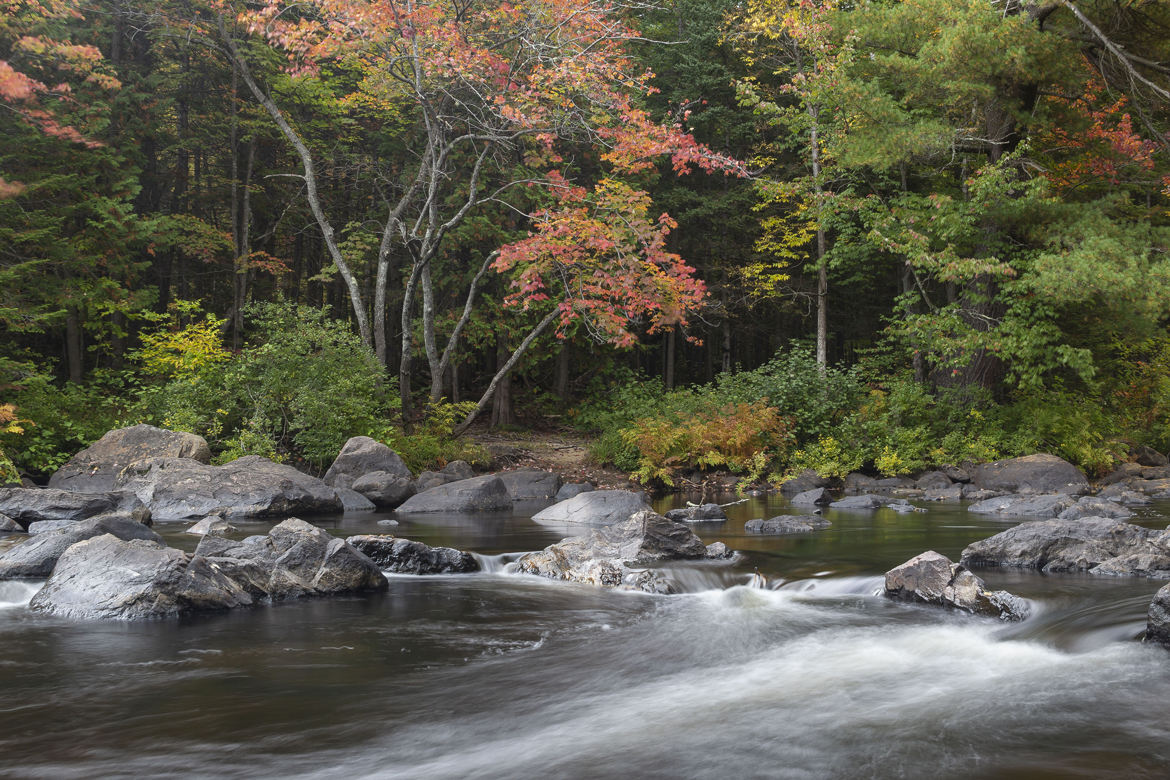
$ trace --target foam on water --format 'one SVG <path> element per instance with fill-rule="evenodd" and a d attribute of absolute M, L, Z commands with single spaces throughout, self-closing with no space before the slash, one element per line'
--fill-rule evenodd
<path fill-rule="evenodd" d="M 0 609 L 5 609 L 26 607 L 35 593 L 40 590 L 43 585 L 43 581 L 27 581 L 16 580 L 12 581 L 0 581 Z"/>

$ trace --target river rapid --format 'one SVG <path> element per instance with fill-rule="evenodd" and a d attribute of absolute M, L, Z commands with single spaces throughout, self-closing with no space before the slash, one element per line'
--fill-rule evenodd
<path fill-rule="evenodd" d="M 878 597 L 882 572 L 930 548 L 957 560 L 964 545 L 1006 528 L 951 504 L 916 514 L 827 512 L 831 529 L 792 537 L 747 536 L 744 521 L 789 511 L 784 499 L 771 497 L 729 507 L 730 522 L 694 526 L 706 542 L 721 540 L 742 553 L 732 565 L 706 563 L 674 569 L 687 593 L 669 597 L 604 591 L 507 573 L 508 560 L 582 530 L 537 526 L 523 508 L 510 515 L 414 517 L 391 530 L 375 524 L 385 514 L 350 515 L 316 521 L 338 535 L 383 532 L 479 552 L 488 570 L 481 574 L 424 577 L 392 576 L 386 594 L 293 602 L 179 621 L 128 624 L 69 621 L 28 612 L 35 584 L 0 582 L 0 776 L 27 778 L 231 777 L 340 778 L 938 778 L 1170 777 L 1170 652 L 1136 642 L 1159 581 L 980 570 L 990 588 L 1005 588 L 1032 601 L 1032 617 L 1014 625 Z M 1146 508 L 1134 522 L 1165 528 L 1170 504 Z M 195 547 L 177 525 L 156 527 L 173 546 Z M 768 579 L 767 588 L 750 587 L 756 569 Z M 264 533 L 270 524 L 241 524 L 246 533 Z"/>

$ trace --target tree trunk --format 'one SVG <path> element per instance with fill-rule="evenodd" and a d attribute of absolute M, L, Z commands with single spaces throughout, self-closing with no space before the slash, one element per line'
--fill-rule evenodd
<path fill-rule="evenodd" d="M 673 390 L 675 386 L 676 344 L 677 334 L 677 330 L 672 328 L 665 336 L 666 343 L 665 348 L 666 356 L 665 361 L 664 382 L 664 386 L 667 391 Z"/>
<path fill-rule="evenodd" d="M 514 424 L 515 420 L 511 394 L 511 372 L 503 374 L 499 382 L 493 400 L 493 405 L 490 426 L 495 427 Z M 496 366 L 498 371 L 506 364 L 509 356 L 506 337 L 498 335 L 496 345 Z"/>
<path fill-rule="evenodd" d="M 567 339 L 562 341 L 557 357 L 556 368 L 556 374 L 554 390 L 558 398 L 567 403 L 570 373 L 571 344 Z"/>
<path fill-rule="evenodd" d="M 824 258 L 826 253 L 826 237 L 823 225 L 823 195 L 819 147 L 819 108 L 810 105 L 808 112 L 811 120 L 810 133 L 810 154 L 816 204 L 817 227 L 816 240 L 817 291 L 816 296 L 816 362 L 823 375 L 827 362 L 827 294 L 828 290 L 827 269 Z"/>

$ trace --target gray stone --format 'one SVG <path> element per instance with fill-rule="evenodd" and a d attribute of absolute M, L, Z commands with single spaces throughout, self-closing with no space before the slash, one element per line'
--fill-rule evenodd
<path fill-rule="evenodd" d="M 1134 479 L 1127 483 L 1131 489 L 1152 498 L 1165 498 L 1170 497 L 1170 479 L 1154 479 L 1150 480 L 1140 479 Z"/>
<path fill-rule="evenodd" d="M 440 512 L 463 513 L 510 510 L 512 504 L 512 500 L 503 482 L 495 475 L 484 475 L 439 486 L 415 495 L 410 498 L 397 509 L 401 513 L 433 513 Z"/>
<path fill-rule="evenodd" d="M 197 522 L 185 530 L 185 533 L 193 535 L 204 536 L 210 534 L 223 535 L 231 533 L 236 533 L 239 529 L 228 523 L 220 516 L 213 515 Z"/>
<path fill-rule="evenodd" d="M 873 510 L 881 507 L 886 502 L 880 497 L 866 494 L 862 495 L 849 496 L 843 499 L 833 502 L 829 505 L 831 509 L 838 510 L 851 510 L 855 511 L 860 510 Z"/>
<path fill-rule="evenodd" d="M 1116 558 L 1144 552 L 1158 552 L 1157 546 L 1148 541 L 1156 532 L 1115 519 L 1090 517 L 1074 520 L 1053 519 L 1023 523 L 986 539 L 973 543 L 963 550 L 961 562 L 968 567 L 991 566 L 1030 568 L 1051 572 L 1094 570 L 1102 564 Z M 1100 573 L 1122 573 L 1115 566 Z"/>
<path fill-rule="evenodd" d="M 374 511 L 377 507 L 374 502 L 360 493 L 354 490 L 341 487 L 335 487 L 334 489 L 337 496 L 341 502 L 343 511 L 349 513 Z"/>
<path fill-rule="evenodd" d="M 413 483 L 413 492 L 420 493 L 452 482 L 459 481 L 454 476 L 434 471 L 424 471 L 419 474 L 417 478 Z"/>
<path fill-rule="evenodd" d="M 923 500 L 930 501 L 960 501 L 963 497 L 963 485 L 952 485 L 951 487 L 937 490 L 925 490 L 923 496 Z"/>
<path fill-rule="evenodd" d="M 1170 466 L 1170 462 L 1165 455 L 1145 445 L 1136 445 L 1131 448 L 1130 455 L 1138 465 L 1150 467 L 1166 467 Z"/>
<path fill-rule="evenodd" d="M 714 542 L 706 546 L 707 553 L 706 558 L 717 560 L 730 559 L 736 554 L 722 542 Z"/>
<path fill-rule="evenodd" d="M 593 525 L 609 525 L 624 521 L 637 512 L 650 508 L 644 493 L 620 490 L 598 490 L 583 493 L 548 507 L 535 514 L 532 519 L 539 522 L 573 523 Z"/>
<path fill-rule="evenodd" d="M 723 522 L 728 519 L 726 514 L 720 504 L 708 503 L 697 506 L 691 506 L 669 510 L 664 516 L 670 521 L 688 523 Z"/>
<path fill-rule="evenodd" d="M 18 532 L 24 530 L 21 525 L 10 517 L 4 514 L 0 514 L 0 532 Z"/>
<path fill-rule="evenodd" d="M 610 588 L 660 593 L 674 593 L 678 588 L 665 572 L 635 568 L 672 560 L 700 560 L 709 558 L 708 548 L 686 525 L 672 522 L 650 510 L 642 510 L 623 521 L 593 531 L 587 536 L 567 538 L 538 552 L 525 554 L 517 562 L 517 570 L 522 573 Z M 726 558 L 726 549 L 715 548 L 713 557 Z"/>
<path fill-rule="evenodd" d="M 44 578 L 50 575 L 63 553 L 71 546 L 81 541 L 108 534 L 122 540 L 140 539 L 162 543 L 162 539 L 149 528 L 126 513 L 113 513 L 70 523 L 67 527 L 38 534 L 0 553 L 0 579 Z"/>
<path fill-rule="evenodd" d="M 105 492 L 115 488 L 118 475 L 127 467 L 144 460 L 167 457 L 188 458 L 206 464 L 210 459 L 210 450 L 206 440 L 194 434 L 172 431 L 145 424 L 109 431 L 96 442 L 78 453 L 49 478 L 49 487 L 88 493 Z"/>
<path fill-rule="evenodd" d="M 1134 516 L 1134 512 L 1118 503 L 1105 498 L 1090 496 L 1083 496 L 1076 503 L 1059 513 L 1058 518 L 1069 520 L 1085 517 L 1099 517 L 1119 519 L 1126 519 Z"/>
<path fill-rule="evenodd" d="M 513 501 L 538 500 L 552 500 L 557 494 L 561 487 L 561 475 L 548 471 L 529 469 L 521 470 L 500 472 L 496 474 L 504 483 Z"/>
<path fill-rule="evenodd" d="M 832 502 L 832 498 L 826 489 L 822 487 L 803 492 L 793 496 L 790 502 L 793 506 L 818 506 L 827 505 Z"/>
<path fill-rule="evenodd" d="M 1162 645 L 1170 649 L 1170 583 L 1159 589 L 1156 593 L 1150 605 L 1148 612 L 1145 641 Z"/>
<path fill-rule="evenodd" d="M 962 499 L 977 502 L 1006 495 L 1004 492 L 979 488 L 972 484 L 966 483 L 961 486 Z"/>
<path fill-rule="evenodd" d="M 450 478 L 450 481 L 457 481 L 470 479 L 476 476 L 473 467 L 465 461 L 459 460 L 448 462 L 440 471 L 440 473 Z"/>
<path fill-rule="evenodd" d="M 363 496 L 376 507 L 382 509 L 395 509 L 416 493 L 416 483 L 410 479 L 401 477 L 385 471 L 376 471 L 364 475 L 353 481 L 352 490 Z"/>
<path fill-rule="evenodd" d="M 781 484 L 781 492 L 786 495 L 792 495 L 805 492 L 814 488 L 827 486 L 830 483 L 828 479 L 820 476 L 813 469 L 804 469 L 794 477 Z"/>
<path fill-rule="evenodd" d="M 953 482 L 958 483 L 968 483 L 971 479 L 969 472 L 965 468 L 947 465 L 943 466 L 938 469 Z"/>
<path fill-rule="evenodd" d="M 885 576 L 884 593 L 891 598 L 950 607 L 975 614 L 995 617 L 1005 620 L 1020 620 L 1027 616 L 1029 610 L 1026 601 L 1004 591 L 987 591 L 982 580 L 963 566 L 934 551 L 927 551 L 888 571 Z"/>
<path fill-rule="evenodd" d="M 131 491 L 111 491 L 100 493 L 83 493 L 60 489 L 24 488 L 0 488 L 0 513 L 6 515 L 25 528 L 33 523 L 45 521 L 77 521 L 116 511 L 131 512 L 144 522 L 149 522 L 151 514 L 143 504 Z"/>
<path fill-rule="evenodd" d="M 1142 468 L 1139 464 L 1133 463 L 1123 463 L 1097 482 L 1101 485 L 1111 485 L 1126 481 L 1132 478 L 1144 478 L 1142 475 Z"/>
<path fill-rule="evenodd" d="M 155 521 L 179 521 L 200 519 L 213 513 L 228 519 L 276 517 L 297 514 L 340 513 L 342 504 L 335 491 L 321 480 L 298 471 L 290 466 L 276 463 L 258 456 L 247 456 L 221 466 L 209 466 L 190 459 L 165 458 L 141 462 L 126 468 L 118 478 L 119 487 L 132 490 L 150 510 Z"/>
<path fill-rule="evenodd" d="M 446 547 L 431 547 L 420 542 L 387 535 L 359 535 L 346 538 L 347 542 L 371 559 L 384 571 L 422 575 L 452 573 L 466 573 L 479 571 L 481 567 L 475 557 L 469 553 Z"/>
<path fill-rule="evenodd" d="M 864 493 L 877 487 L 877 480 L 874 478 L 859 472 L 853 472 L 845 476 L 844 483 L 844 491 L 849 494 L 853 494 Z"/>
<path fill-rule="evenodd" d="M 386 445 L 366 436 L 357 436 L 349 439 L 322 479 L 328 486 L 352 488 L 353 481 L 366 474 L 373 472 L 385 472 L 409 480 L 414 476 L 397 453 Z"/>
<path fill-rule="evenodd" d="M 979 488 L 1022 494 L 1051 494 L 1082 495 L 1089 492 L 1089 484 L 1084 474 L 1070 463 L 1054 455 L 1041 453 L 974 466 L 972 481 Z"/>
<path fill-rule="evenodd" d="M 382 519 L 377 521 L 377 525 L 381 526 L 390 527 L 397 527 L 399 524 L 397 520 L 389 519 Z"/>
<path fill-rule="evenodd" d="M 594 485 L 587 483 L 571 483 L 563 485 L 558 491 L 554 499 L 557 503 L 574 497 L 582 493 L 592 491 L 595 489 Z"/>
<path fill-rule="evenodd" d="M 82 521 L 66 520 L 44 520 L 31 523 L 26 530 L 28 534 L 35 535 L 57 530 L 66 529 L 72 527 Z"/>
<path fill-rule="evenodd" d="M 1098 494 L 1098 498 L 1107 499 L 1125 505 L 1147 505 L 1153 502 L 1149 497 L 1131 489 L 1124 483 L 1117 483 L 1108 486 Z"/>
<path fill-rule="evenodd" d="M 1055 517 L 1076 503 L 1076 499 L 1064 494 L 1050 494 L 1048 495 L 1014 495 L 1002 496 L 981 501 L 968 507 L 968 511 L 974 513 L 1012 518 L 1027 517 Z"/>
<path fill-rule="evenodd" d="M 832 523 L 817 515 L 784 515 L 766 519 L 758 518 L 750 520 L 745 523 L 744 530 L 748 533 L 770 535 L 782 535 L 811 532 L 829 527 Z"/>
<path fill-rule="evenodd" d="M 917 479 L 915 483 L 918 488 L 925 491 L 930 490 L 944 490 L 950 488 L 952 484 L 952 480 L 946 474 L 941 471 L 932 471 L 924 474 Z"/>
<path fill-rule="evenodd" d="M 906 500 L 898 499 L 889 502 L 885 504 L 885 508 L 901 514 L 925 512 L 926 510 L 920 508 L 912 505 Z"/>

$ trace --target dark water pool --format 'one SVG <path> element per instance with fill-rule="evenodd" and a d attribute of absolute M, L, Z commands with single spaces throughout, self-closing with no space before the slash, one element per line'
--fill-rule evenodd
<path fill-rule="evenodd" d="M 177 622 L 134 624 L 72 622 L 28 613 L 29 584 L 0 583 L 0 777 L 138 777 L 555 778 L 1170 777 L 1170 653 L 1135 642 L 1157 581 L 981 571 L 989 583 L 1033 600 L 1034 616 L 1015 626 L 885 600 L 874 595 L 883 571 L 929 548 L 956 559 L 963 546 L 1005 528 L 951 505 L 912 515 L 829 513 L 833 528 L 792 538 L 744 535 L 745 520 L 787 511 L 782 498 L 731 506 L 729 523 L 695 527 L 707 542 L 721 540 L 744 554 L 733 566 L 692 566 L 675 572 L 689 592 L 673 598 L 601 591 L 504 573 L 506 554 L 541 548 L 565 534 L 529 521 L 527 509 L 508 516 L 415 518 L 392 530 L 399 535 L 480 552 L 494 571 L 470 576 L 393 577 L 387 594 L 283 604 Z M 369 513 L 321 521 L 338 535 L 385 531 Z M 1137 521 L 1164 528 L 1169 506 L 1159 506 Z M 194 547 L 178 526 L 160 529 L 174 545 Z M 747 587 L 757 567 L 774 589 Z"/>

